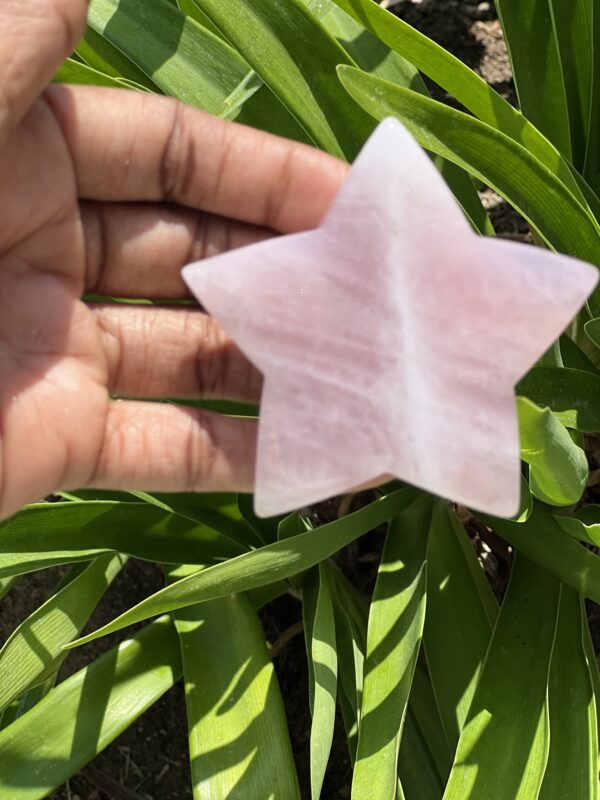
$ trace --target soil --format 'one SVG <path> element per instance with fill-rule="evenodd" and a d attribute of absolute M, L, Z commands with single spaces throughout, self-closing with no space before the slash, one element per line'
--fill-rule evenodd
<path fill-rule="evenodd" d="M 186 715 L 182 685 L 178 684 L 78 775 L 49 796 L 55 800 L 184 800 L 191 797 L 189 765 L 187 760 Z M 516 102 L 507 53 L 492 3 L 460 0 L 392 0 L 388 3 L 393 11 L 451 51 L 479 73 L 511 102 Z M 305 649 L 300 625 L 301 605 L 290 596 L 268 605 L 260 614 L 272 652 L 286 707 L 293 747 L 304 797 L 310 797 L 308 778 L 310 717 L 309 713 Z M 130 560 L 87 626 L 91 631 L 163 586 L 163 580 L 159 567 Z M 47 598 L 62 572 L 54 569 L 20 579 L 2 603 L 0 634 L 3 641 L 16 624 Z M 375 533 L 363 538 L 340 556 L 340 563 L 355 583 L 368 593 L 372 587 L 381 546 L 381 534 Z M 351 769 L 341 728 L 338 723 L 329 772 L 322 795 L 330 800 L 350 798 Z M 498 234 L 526 238 L 527 227 L 493 191 L 482 189 L 482 196 Z M 503 553 L 494 554 L 494 544 L 480 540 L 476 530 L 471 533 L 494 582 L 501 586 L 506 572 Z M 67 661 L 60 676 L 65 677 L 113 645 L 115 640 L 108 637 L 74 652 Z M 443 91 L 431 84 L 432 93 L 437 99 L 448 100 Z M 600 634 L 600 619 L 595 611 L 592 620 L 596 633 Z"/>

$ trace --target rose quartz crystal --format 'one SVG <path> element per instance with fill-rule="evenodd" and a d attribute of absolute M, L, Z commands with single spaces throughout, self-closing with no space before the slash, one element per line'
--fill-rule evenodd
<path fill-rule="evenodd" d="M 388 474 L 452 500 L 495 515 L 513 516 L 520 502 L 520 448 L 513 386 L 563 331 L 596 285 L 598 274 L 594 267 L 535 247 L 476 236 L 432 162 L 400 123 L 390 118 L 381 124 L 360 154 L 335 203 L 318 229 L 257 244 L 185 267 L 184 278 L 201 303 L 214 315 L 265 377 L 258 438 L 255 508 L 260 516 L 278 515 L 344 492 Z"/>

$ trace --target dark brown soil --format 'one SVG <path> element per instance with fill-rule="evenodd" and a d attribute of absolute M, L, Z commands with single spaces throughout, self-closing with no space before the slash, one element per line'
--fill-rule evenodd
<path fill-rule="evenodd" d="M 55 800 L 183 800 L 192 796 L 187 756 L 186 713 L 182 687 L 178 684 L 89 766 L 50 796 Z M 508 59 L 492 3 L 473 3 L 462 0 L 402 0 L 391 4 L 395 12 L 447 48 L 477 71 L 511 101 L 515 100 Z M 308 776 L 310 722 L 304 642 L 298 624 L 301 618 L 300 604 L 290 596 L 269 605 L 261 614 L 267 638 L 274 647 L 274 660 L 286 706 L 291 735 L 304 797 L 309 797 Z M 158 567 L 130 561 L 91 621 L 90 629 L 95 628 L 163 586 L 162 575 Z M 60 570 L 50 570 L 34 576 L 22 578 L 2 603 L 0 632 L 3 640 L 17 624 L 46 598 L 60 576 Z M 357 584 L 370 590 L 381 545 L 377 534 L 362 539 L 341 557 L 342 564 Z M 349 798 L 351 768 L 339 724 L 323 796 L 331 800 Z M 525 232 L 522 222 L 509 210 L 504 202 L 489 190 L 482 194 L 499 233 L 521 237 Z M 68 675 L 115 643 L 108 638 L 75 652 L 67 661 L 62 675 Z M 431 86 L 432 93 L 439 99 L 448 100 L 437 87 Z"/>

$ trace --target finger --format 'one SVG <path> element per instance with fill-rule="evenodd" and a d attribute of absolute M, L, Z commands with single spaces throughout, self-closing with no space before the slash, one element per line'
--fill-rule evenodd
<path fill-rule="evenodd" d="M 2 65 L 0 83 L 0 135 L 6 136 L 9 129 L 18 123 L 32 103 L 50 81 L 56 70 L 73 49 L 84 32 L 88 0 L 47 0 L 25 4 L 20 0 L 3 0 L 0 4 L 0 61 Z"/>
<path fill-rule="evenodd" d="M 61 125 L 74 161 L 81 197 L 103 200 L 169 201 L 287 233 L 312 228 L 319 224 L 335 197 L 347 173 L 347 165 L 313 148 L 219 119 L 168 98 L 148 94 L 98 88 L 55 86 L 48 93 L 48 99 Z"/>
<path fill-rule="evenodd" d="M 109 390 L 111 394 L 130 397 L 216 398 L 258 403 L 262 384 L 262 377 L 213 318 L 196 309 L 147 307 L 118 305 L 102 305 L 92 307 L 100 329 L 109 371 Z"/>
<path fill-rule="evenodd" d="M 274 234 L 265 229 L 206 213 L 174 206 L 135 203 L 100 203 L 90 202 L 81 204 L 86 247 L 86 289 L 88 293 L 131 298 L 163 298 L 178 299 L 191 296 L 181 277 L 181 268 L 191 262 L 263 240 Z"/>
<path fill-rule="evenodd" d="M 235 419 L 194 409 L 182 408 L 174 405 L 125 401 L 118 401 L 110 404 L 105 437 L 93 476 L 87 485 L 94 488 L 112 488 L 153 491 L 249 492 L 253 489 L 257 426 L 254 420 Z"/>

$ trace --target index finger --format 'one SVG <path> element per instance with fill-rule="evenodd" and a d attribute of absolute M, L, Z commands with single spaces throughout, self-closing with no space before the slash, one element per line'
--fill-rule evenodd
<path fill-rule="evenodd" d="M 340 188 L 347 173 L 347 165 L 316 149 L 217 118 L 171 99 L 148 94 L 93 87 L 60 87 L 51 87 L 47 94 L 48 100 L 61 126 L 75 165 L 80 195 L 86 199 L 107 200 L 168 201 L 287 233 L 313 228 L 319 224 Z"/>

